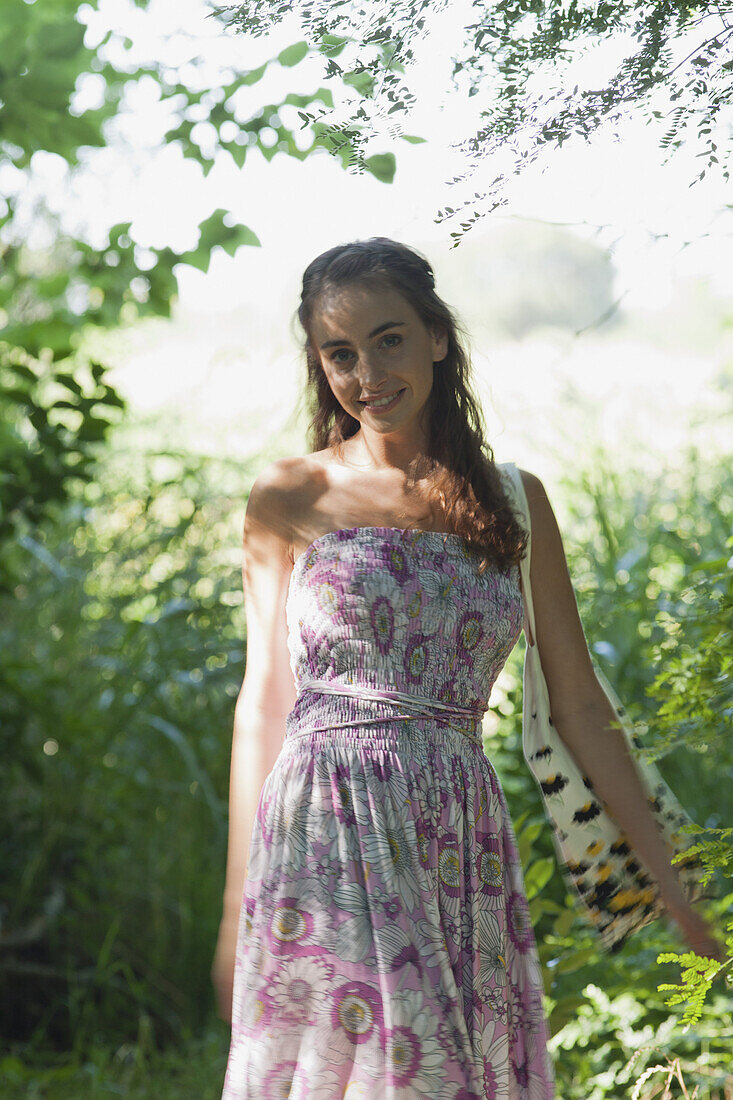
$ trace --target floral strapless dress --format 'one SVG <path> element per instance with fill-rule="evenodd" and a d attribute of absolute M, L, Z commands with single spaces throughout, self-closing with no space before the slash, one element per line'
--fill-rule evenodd
<path fill-rule="evenodd" d="M 548 1100 L 554 1095 L 541 974 L 515 837 L 501 784 L 481 745 L 481 720 L 493 684 L 523 629 L 519 567 L 480 573 L 461 536 L 387 527 L 358 527 L 327 532 L 296 558 L 286 601 L 291 665 L 300 694 L 287 720 L 282 749 L 259 797 L 241 911 L 234 981 L 232 1035 L 222 1100 Z"/>

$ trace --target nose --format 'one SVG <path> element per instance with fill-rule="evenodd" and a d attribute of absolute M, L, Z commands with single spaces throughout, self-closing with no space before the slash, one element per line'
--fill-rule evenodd
<path fill-rule="evenodd" d="M 367 351 L 359 356 L 356 373 L 360 385 L 363 391 L 369 393 L 375 393 L 383 388 L 388 378 L 388 372 L 380 361 L 378 353 L 373 351 Z"/>

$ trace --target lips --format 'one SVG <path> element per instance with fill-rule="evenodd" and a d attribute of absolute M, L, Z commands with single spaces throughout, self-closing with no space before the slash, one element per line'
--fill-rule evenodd
<path fill-rule="evenodd" d="M 395 398 L 404 391 L 404 388 L 388 394 L 387 393 L 383 394 L 377 395 L 373 398 L 359 401 L 359 403 L 365 405 L 369 405 L 373 401 L 380 401 L 386 397 Z"/>

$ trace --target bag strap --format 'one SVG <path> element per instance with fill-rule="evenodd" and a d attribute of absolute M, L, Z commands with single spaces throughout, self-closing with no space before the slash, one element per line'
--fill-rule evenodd
<path fill-rule="evenodd" d="M 524 557 L 520 563 L 520 576 L 523 600 L 524 630 L 527 645 L 532 648 L 535 644 L 535 621 L 530 579 L 531 551 L 531 516 L 525 491 L 521 476 L 517 467 L 514 463 L 509 462 L 500 464 L 500 470 L 505 474 L 509 484 L 513 501 L 519 514 L 519 517 L 529 536 Z"/>

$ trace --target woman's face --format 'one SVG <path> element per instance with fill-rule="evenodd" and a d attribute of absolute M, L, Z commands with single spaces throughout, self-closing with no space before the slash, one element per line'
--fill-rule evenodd
<path fill-rule="evenodd" d="M 430 332 L 411 305 L 396 290 L 371 288 L 354 283 L 348 287 L 326 292 L 314 314 L 311 326 L 311 341 L 334 395 L 345 410 L 365 427 L 380 434 L 393 432 L 414 422 L 424 407 L 433 385 L 433 364 L 446 357 L 448 345 L 447 334 Z M 367 400 L 397 394 L 385 407 L 370 407 Z"/>

